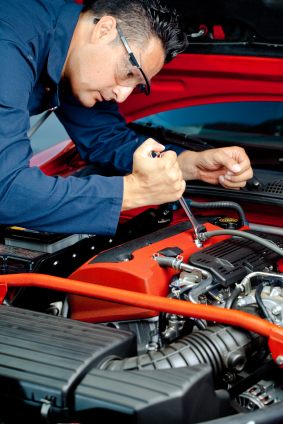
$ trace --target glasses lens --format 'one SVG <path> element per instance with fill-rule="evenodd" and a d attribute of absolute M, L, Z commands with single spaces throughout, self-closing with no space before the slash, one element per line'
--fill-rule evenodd
<path fill-rule="evenodd" d="M 134 87 L 132 94 L 136 94 L 143 93 L 147 95 L 149 94 L 148 85 L 150 85 L 150 82 L 147 82 L 143 73 L 140 68 L 136 67 L 131 64 L 129 60 L 129 56 L 124 55 L 119 58 L 117 65 L 116 80 L 119 85 L 127 87 Z M 139 64 L 141 64 L 141 57 L 139 54 Z"/>
<path fill-rule="evenodd" d="M 144 78 L 138 68 L 134 68 L 130 69 L 118 70 L 116 76 L 117 83 L 122 86 L 129 87 L 134 87 L 139 84 L 145 84 Z"/>

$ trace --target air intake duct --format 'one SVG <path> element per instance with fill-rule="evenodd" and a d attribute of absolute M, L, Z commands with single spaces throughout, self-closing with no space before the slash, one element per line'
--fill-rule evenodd
<path fill-rule="evenodd" d="M 195 332 L 160 350 L 146 354 L 121 360 L 110 360 L 105 362 L 103 368 L 114 371 L 147 370 L 177 368 L 202 364 L 206 363 L 212 366 L 214 377 L 220 376 L 228 369 L 239 372 L 243 369 L 248 358 L 262 348 L 266 343 L 266 339 L 256 334 L 232 326 L 214 325 L 203 330 Z"/>

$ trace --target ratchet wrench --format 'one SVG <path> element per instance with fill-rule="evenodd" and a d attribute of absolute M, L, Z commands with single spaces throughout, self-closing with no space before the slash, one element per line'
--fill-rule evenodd
<path fill-rule="evenodd" d="M 199 238 L 199 234 L 206 232 L 206 228 L 196 220 L 185 200 L 183 196 L 179 199 L 179 201 L 184 210 L 192 225 L 194 232 L 194 241 L 197 247 L 199 248 L 203 246 L 202 242 Z M 155 154 L 157 158 L 161 158 L 161 153 L 159 152 L 154 152 Z M 153 157 L 152 154 L 153 152 L 151 152 L 149 157 Z"/>

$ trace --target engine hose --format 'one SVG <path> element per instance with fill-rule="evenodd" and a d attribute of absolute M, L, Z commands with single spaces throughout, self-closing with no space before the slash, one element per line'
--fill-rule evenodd
<path fill-rule="evenodd" d="M 204 293 L 207 291 L 207 287 L 212 283 L 213 279 L 212 275 L 208 271 L 186 264 L 182 260 L 175 258 L 168 257 L 164 257 L 156 256 L 155 259 L 161 267 L 170 267 L 177 270 L 181 270 L 188 271 L 197 270 L 201 272 L 206 278 L 189 292 L 188 299 L 193 303 L 198 303 L 198 299 L 199 295 Z"/>
<path fill-rule="evenodd" d="M 242 231 L 225 229 L 221 229 L 223 230 L 210 231 L 205 233 L 198 234 L 199 240 L 204 241 L 216 236 L 229 235 L 239 237 L 246 238 L 258 243 L 275 252 L 281 256 L 283 256 L 283 252 L 280 247 L 276 245 L 253 234 Z"/>
<path fill-rule="evenodd" d="M 238 286 L 233 291 L 231 295 L 228 299 L 226 303 L 225 309 L 233 309 L 234 302 L 236 301 L 238 297 L 242 290 L 242 288 Z"/>
<path fill-rule="evenodd" d="M 261 294 L 263 289 L 266 284 L 262 283 L 257 287 L 257 288 L 255 292 L 255 298 L 258 305 L 263 314 L 264 318 L 270 320 L 270 316 L 266 308 L 262 299 Z M 273 282 L 268 285 L 272 287 L 276 286 L 281 286 L 279 287 L 283 288 L 283 282 L 281 281 L 276 281 L 278 282 Z"/>
<path fill-rule="evenodd" d="M 247 225 L 246 217 L 244 211 L 240 205 L 234 202 L 227 201 L 211 202 L 195 202 L 191 201 L 189 206 L 191 207 L 189 208 L 210 209 L 219 209 L 217 208 L 226 209 L 231 209 L 236 211 L 239 217 L 243 224 Z"/>
<path fill-rule="evenodd" d="M 195 319 L 194 322 L 194 323 L 197 327 L 199 330 L 203 330 L 207 327 L 206 326 L 203 321 L 199 319 Z"/>
<path fill-rule="evenodd" d="M 243 369 L 248 358 L 261 349 L 266 343 L 266 338 L 254 334 L 236 327 L 219 325 L 215 325 L 203 330 L 192 333 L 172 344 L 155 352 L 119 360 L 106 361 L 104 368 L 111 371 L 123 371 L 165 369 L 191 366 L 205 363 L 211 365 L 215 377 L 221 376 L 225 370 L 229 369 L 234 371 L 239 372 Z"/>
<path fill-rule="evenodd" d="M 188 295 L 188 300 L 189 300 L 193 303 L 198 303 L 198 297 L 202 294 L 207 292 L 207 287 L 211 284 L 212 280 L 212 277 L 211 280 L 206 279 L 204 280 L 191 290 Z"/>

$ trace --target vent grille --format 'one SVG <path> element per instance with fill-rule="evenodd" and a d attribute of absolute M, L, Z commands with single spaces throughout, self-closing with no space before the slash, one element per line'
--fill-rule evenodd
<path fill-rule="evenodd" d="M 195 266 L 201 267 L 211 272 L 215 279 L 223 285 L 227 286 L 240 280 L 249 273 L 254 271 L 261 270 L 266 266 L 272 265 L 283 257 L 254 241 L 236 237 L 232 237 L 209 247 L 203 249 L 191 255 L 189 263 Z M 281 248 L 283 248 L 283 243 L 281 237 L 274 235 L 268 235 L 264 233 L 250 231 L 246 231 L 264 239 L 269 240 Z"/>
<path fill-rule="evenodd" d="M 261 190 L 263 192 L 277 194 L 283 194 L 283 180 L 276 180 L 278 181 L 274 181 L 271 183 L 266 184 Z"/>

